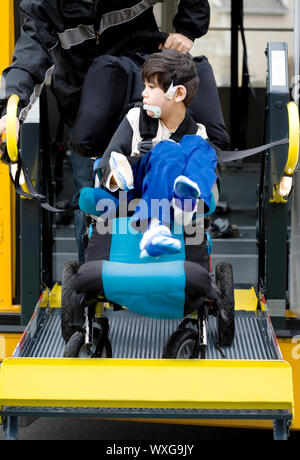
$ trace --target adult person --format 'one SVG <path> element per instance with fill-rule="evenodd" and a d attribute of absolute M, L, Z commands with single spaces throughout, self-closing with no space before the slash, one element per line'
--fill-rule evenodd
<path fill-rule="evenodd" d="M 73 127 L 79 105 L 83 81 L 87 71 L 96 56 L 104 55 L 117 44 L 135 31 L 154 31 L 158 29 L 153 12 L 153 6 L 165 0 L 23 0 L 19 7 L 25 18 L 25 22 L 15 48 L 12 65 L 2 72 L 5 79 L 5 96 L 0 101 L 0 138 L 6 129 L 6 105 L 10 94 L 17 94 L 20 99 L 17 116 L 21 123 L 25 120 L 31 105 L 39 96 L 47 77 L 51 76 L 51 86 L 56 97 L 59 109 L 69 127 Z M 209 27 L 210 9 L 208 0 L 180 0 L 178 10 L 174 18 L 175 33 L 169 35 L 165 43 L 156 44 L 146 50 L 150 54 L 163 47 L 175 49 L 185 53 L 190 51 L 195 39 L 205 34 Z M 79 195 L 81 187 L 90 185 L 91 161 L 72 153 L 73 174 L 75 185 Z M 75 213 L 75 227 L 80 263 L 84 263 L 84 251 L 81 238 L 85 230 L 85 225 L 81 211 Z"/>

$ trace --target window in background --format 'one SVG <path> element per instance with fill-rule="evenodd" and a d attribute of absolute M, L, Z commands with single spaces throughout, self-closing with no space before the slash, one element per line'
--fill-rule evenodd
<path fill-rule="evenodd" d="M 288 43 L 289 57 L 289 75 L 292 86 L 293 68 L 293 0 L 244 0 L 244 24 L 247 48 L 248 60 L 248 64 L 251 84 L 256 87 L 264 87 L 266 79 L 266 64 L 265 51 L 267 42 L 282 41 Z M 231 23 L 230 9 L 231 7 L 231 0 L 210 0 L 211 12 L 211 17 L 210 28 L 207 35 L 197 40 L 192 50 L 192 55 L 206 55 L 213 67 L 218 87 L 229 87 L 230 83 Z M 242 43 L 240 39 L 239 46 L 240 81 L 241 83 L 242 57 Z"/>

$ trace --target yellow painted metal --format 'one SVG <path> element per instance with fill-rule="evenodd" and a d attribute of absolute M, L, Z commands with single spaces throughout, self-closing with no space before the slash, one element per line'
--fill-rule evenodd
<path fill-rule="evenodd" d="M 98 301 L 95 307 L 95 316 L 96 318 L 100 318 L 102 316 L 104 309 L 104 302 Z"/>
<path fill-rule="evenodd" d="M 293 380 L 294 396 L 295 416 L 294 420 L 293 429 L 300 430 L 300 336 L 296 336 L 290 339 L 286 339 L 278 338 L 278 342 L 283 356 L 284 360 L 288 362 L 292 368 Z"/>
<path fill-rule="evenodd" d="M 287 203 L 287 199 L 280 195 L 279 190 L 279 186 L 277 183 L 274 187 L 273 185 L 273 199 L 272 197 L 269 201 L 270 203 L 285 204 Z"/>
<path fill-rule="evenodd" d="M 6 66 L 7 67 L 11 61 L 14 48 L 14 0 L 1 0 L 0 8 L 1 18 L 1 29 L 0 52 L 0 75 Z"/>
<path fill-rule="evenodd" d="M 21 185 L 24 192 L 29 194 L 30 193 L 26 184 L 27 183 L 25 183 Z M 24 200 L 24 199 L 28 199 L 30 200 L 33 198 L 25 196 L 21 196 L 20 198 Z M 33 186 L 35 187 L 35 181 L 32 181 Z"/>
<path fill-rule="evenodd" d="M 0 361 L 2 361 L 9 357 L 11 357 L 21 337 L 21 334 L 13 333 L 2 333 L 4 334 L 0 334 Z"/>
<path fill-rule="evenodd" d="M 234 291 L 235 305 L 235 310 L 256 311 L 258 305 L 258 301 L 254 287 L 250 288 L 252 289 L 235 289 Z"/>
<path fill-rule="evenodd" d="M 19 96 L 15 95 L 11 95 L 9 99 L 7 105 L 7 124 L 6 129 L 7 147 L 7 151 L 10 158 L 12 162 L 16 162 L 18 159 L 17 135 L 16 133 L 17 129 L 17 109 L 19 101 Z"/>
<path fill-rule="evenodd" d="M 13 300 L 15 293 L 15 226 L 15 194 L 10 180 L 7 166 L 0 163 L 0 313 L 14 312 L 19 312 L 19 306 L 13 305 Z M 0 52 L 0 73 L 2 73 L 3 69 L 11 63 L 14 46 L 14 0 L 1 0 L 0 5 L 1 29 Z M 1 79 L 2 90 L 6 83 Z"/>
<path fill-rule="evenodd" d="M 39 307 L 42 308 L 61 308 L 61 287 L 62 286 L 57 283 L 56 282 L 51 291 L 48 287 L 45 289 L 41 296 L 39 300 Z"/>
<path fill-rule="evenodd" d="M 282 338 L 277 338 L 281 351 L 284 360 L 289 363 L 292 369 L 294 397 L 294 420 L 291 429 L 296 431 L 300 430 L 300 355 L 300 336 L 294 336 L 296 337 L 284 339 Z M 272 422 L 268 421 L 246 420 L 230 420 L 226 421 L 222 420 L 207 421 L 187 420 L 176 421 L 169 419 L 171 420 L 160 420 L 161 423 L 178 423 L 190 425 L 203 425 L 246 428 L 264 428 L 268 429 L 272 428 Z M 153 423 L 158 421 L 151 420 Z M 149 422 L 150 420 L 144 420 Z"/>
<path fill-rule="evenodd" d="M 95 359 L 67 359 L 9 358 L 2 363 L 0 378 L 0 405 L 19 406 L 62 407 L 167 408 L 236 409 L 287 409 L 293 414 L 293 392 L 291 368 L 288 363 L 281 361 L 267 361 L 171 360 Z M 120 376 L 122 376 L 122 383 L 120 386 Z"/>
<path fill-rule="evenodd" d="M 0 313 L 3 314 L 9 314 L 11 313 L 16 314 L 20 314 L 21 312 L 21 305 L 17 304 L 14 304 L 10 305 L 4 305 L 0 307 Z"/>
<path fill-rule="evenodd" d="M 287 105 L 288 116 L 289 130 L 289 141 L 288 158 L 284 169 L 283 174 L 290 176 L 293 175 L 298 163 L 299 157 L 299 114 L 298 107 L 296 103 L 291 101 Z M 286 204 L 287 200 L 279 194 L 279 184 L 276 184 L 273 188 L 273 198 L 269 200 L 271 203 Z"/>
<path fill-rule="evenodd" d="M 287 105 L 289 124 L 289 144 L 288 159 L 285 168 L 284 172 L 288 175 L 292 175 L 297 167 L 299 156 L 299 116 L 298 107 L 295 102 L 291 102 Z"/>
<path fill-rule="evenodd" d="M 61 285 L 60 285 L 57 283 L 56 282 L 52 289 L 49 296 L 50 306 L 50 308 L 60 308 L 61 306 Z"/>
<path fill-rule="evenodd" d="M 47 308 L 49 305 L 49 297 L 50 291 L 48 287 L 43 291 L 39 300 L 39 307 L 42 308 Z"/>
<path fill-rule="evenodd" d="M 268 310 L 267 305 L 266 299 L 263 292 L 261 291 L 260 290 L 258 294 L 259 302 L 259 306 L 262 311 L 266 311 Z"/>
<path fill-rule="evenodd" d="M 14 203 L 12 185 L 9 177 L 7 165 L 0 164 L 0 313 L 10 312 L 8 311 L 16 312 L 17 307 L 13 305 L 14 290 L 15 258 L 13 257 L 15 253 L 15 234 L 14 217 L 15 213 L 14 208 Z"/>

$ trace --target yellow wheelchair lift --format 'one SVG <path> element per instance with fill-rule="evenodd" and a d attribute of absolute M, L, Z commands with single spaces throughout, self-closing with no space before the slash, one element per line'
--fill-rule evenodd
<path fill-rule="evenodd" d="M 267 306 L 263 298 L 258 299 L 254 290 L 235 290 L 236 312 L 240 322 L 245 318 L 264 324 L 267 330 L 265 339 L 269 340 L 276 353 L 276 358 L 264 359 L 237 359 L 176 360 L 119 358 L 105 359 L 69 359 L 46 356 L 39 357 L 23 356 L 20 351 L 25 343 L 33 338 L 38 341 L 37 328 L 42 314 L 45 326 L 60 316 L 60 289 L 56 285 L 52 291 L 45 290 L 38 301 L 33 317 L 17 344 L 16 338 L 0 333 L 0 357 L 3 361 L 0 370 L 0 413 L 7 436 L 14 438 L 17 434 L 19 416 L 74 416 L 194 424 L 216 424 L 226 426 L 263 427 L 274 427 L 275 439 L 287 439 L 289 426 L 300 430 L 300 382 L 299 367 L 290 358 L 290 343 L 280 343 L 284 356 L 282 357 L 272 328 Z M 8 174 L 7 166 L 0 164 L 0 260 L 1 272 L 0 313 L 20 312 L 20 306 L 13 304 L 15 284 L 14 275 L 15 248 L 14 195 Z M 284 174 L 291 177 L 298 162 L 299 126 L 298 112 L 292 103 L 288 108 L 290 123 L 290 142 L 288 159 Z M 12 161 L 16 161 L 18 154 L 16 139 L 16 114 L 18 97 L 11 96 L 8 106 L 7 142 L 8 153 Z M 4 27 L 11 24 L 13 1 L 7 1 L 1 8 L 7 15 L 7 20 L 2 21 Z M 1 63 L 3 67 L 10 62 L 12 46 L 7 56 L 1 47 Z M 2 29 L 1 38 L 6 36 L 6 43 L 12 43 L 12 29 Z M 12 358 L 13 345 L 18 345 Z M 275 192 L 274 199 L 279 199 Z"/>

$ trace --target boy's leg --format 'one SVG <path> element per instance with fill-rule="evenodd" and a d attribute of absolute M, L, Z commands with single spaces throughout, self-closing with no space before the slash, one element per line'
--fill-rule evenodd
<path fill-rule="evenodd" d="M 196 183 L 200 190 L 200 197 L 209 208 L 212 189 L 216 181 L 217 177 L 215 172 L 217 164 L 217 159 L 215 151 L 210 145 L 209 143 L 199 136 L 186 135 L 179 141 L 186 154 L 186 163 L 182 174 L 195 183 Z"/>
<path fill-rule="evenodd" d="M 78 203 L 80 192 L 83 187 L 93 186 L 92 167 L 92 160 L 89 158 L 85 158 L 80 156 L 73 152 L 72 151 L 71 157 L 72 161 L 73 177 L 76 192 L 73 198 L 73 206 L 78 205 Z M 75 235 L 78 253 L 78 260 L 80 264 L 84 264 L 84 252 L 85 250 L 83 242 L 83 236 L 86 231 L 86 227 L 85 216 L 83 212 L 79 209 L 74 212 Z"/>
<path fill-rule="evenodd" d="M 170 220 L 170 205 L 172 198 L 175 179 L 181 174 L 185 167 L 186 155 L 184 150 L 181 145 L 169 140 L 166 140 L 159 143 L 133 166 L 134 184 L 134 191 L 128 194 L 128 200 L 139 197 L 143 200 L 142 206 L 135 213 L 132 219 L 133 222 L 142 221 L 148 226 L 150 218 L 154 218 L 165 224 L 169 224 Z"/>
<path fill-rule="evenodd" d="M 196 182 L 195 182 L 184 175 L 181 175 L 176 178 L 174 185 L 173 197 L 172 201 L 174 213 L 174 221 L 181 226 L 185 226 L 190 224 L 196 211 L 200 196 L 201 192 Z"/>
<path fill-rule="evenodd" d="M 133 167 L 135 187 L 133 197 L 141 197 L 137 210 L 132 219 L 132 224 L 144 233 L 143 237 L 140 244 L 141 252 L 141 257 L 149 256 L 156 257 L 165 254 L 172 254 L 180 252 L 181 248 L 181 242 L 171 234 L 170 230 L 166 225 L 170 224 L 171 212 L 171 203 L 175 178 L 183 171 L 185 164 L 185 153 L 181 146 L 175 142 L 166 140 L 161 142 L 156 146 L 147 154 Z"/>
<path fill-rule="evenodd" d="M 212 68 L 206 57 L 202 56 L 194 59 L 199 77 L 200 81 L 196 96 L 188 110 L 191 114 L 196 122 L 204 124 L 206 128 L 210 140 L 222 149 L 226 149 L 230 144 L 230 139 L 225 125 L 223 116 L 218 92 Z"/>

